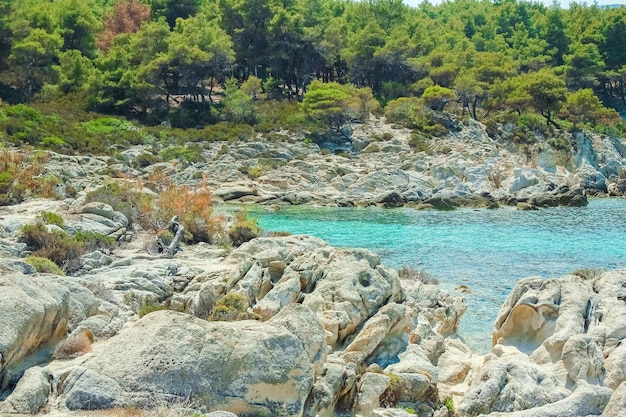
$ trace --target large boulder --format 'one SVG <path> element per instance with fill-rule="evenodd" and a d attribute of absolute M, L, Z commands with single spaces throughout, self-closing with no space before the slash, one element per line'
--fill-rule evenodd
<path fill-rule="evenodd" d="M 58 391 L 63 393 L 59 398 L 60 406 L 71 409 L 107 408 L 133 404 L 147 405 L 163 398 L 191 398 L 209 411 L 230 411 L 238 414 L 279 413 L 290 416 L 301 415 L 306 399 L 325 357 L 323 329 L 312 312 L 300 305 L 293 305 L 265 323 L 249 320 L 237 322 L 209 322 L 187 314 L 168 311 L 161 311 L 149 314 L 110 340 L 80 367 L 64 372 L 68 375 L 60 380 Z"/>
<path fill-rule="evenodd" d="M 67 332 L 70 300 L 69 291 L 54 279 L 46 275 L 24 275 L 0 268 L 0 298 L 2 305 L 0 309 L 0 363 L 0 390 L 15 382 L 21 375 L 20 362 L 44 345 L 60 340 Z"/>
<path fill-rule="evenodd" d="M 612 392 L 626 380 L 625 353 L 622 343 L 626 333 L 626 292 L 626 269 L 608 272 L 584 271 L 554 279 L 532 277 L 520 280 L 507 298 L 497 317 L 493 337 L 494 347 L 458 408 L 463 416 L 476 413 L 507 412 L 514 416 L 552 416 L 562 415 L 583 416 L 601 414 Z"/>

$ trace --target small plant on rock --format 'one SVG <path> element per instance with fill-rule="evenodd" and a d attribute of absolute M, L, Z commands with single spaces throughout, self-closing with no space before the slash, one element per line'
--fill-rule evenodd
<path fill-rule="evenodd" d="M 85 231 L 79 231 L 74 235 L 74 239 L 80 244 L 82 245 L 86 252 L 90 252 L 101 249 L 110 250 L 114 248 L 116 244 L 116 239 L 111 236 L 106 236 L 98 233 Z"/>
<path fill-rule="evenodd" d="M 53 358 L 58 359 L 64 359 L 77 357 L 82 355 L 91 351 L 91 347 L 94 340 L 94 334 L 88 329 L 84 328 L 78 331 L 75 331 L 58 344 L 53 354 Z"/>
<path fill-rule="evenodd" d="M 244 294 L 230 292 L 218 300 L 212 310 L 208 318 L 209 321 L 235 321 L 256 318 L 255 315 L 248 312 L 248 301 Z"/>
<path fill-rule="evenodd" d="M 29 256 L 23 261 L 34 267 L 37 272 L 42 273 L 48 273 L 57 275 L 64 276 L 65 274 L 54 262 L 47 258 L 35 256 Z"/>
<path fill-rule="evenodd" d="M 586 280 L 592 280 L 597 278 L 605 272 L 605 270 L 601 268 L 580 268 L 573 271 L 572 274 L 580 277 Z"/>
<path fill-rule="evenodd" d="M 455 411 L 455 407 L 453 401 L 451 397 L 447 397 L 444 402 L 444 406 L 447 408 L 450 413 L 454 413 Z"/>
<path fill-rule="evenodd" d="M 235 213 L 235 221 L 233 225 L 229 230 L 228 234 L 234 246 L 238 246 L 255 238 L 260 236 L 261 232 L 256 219 L 248 219 L 246 210 Z"/>
<path fill-rule="evenodd" d="M 64 222 L 61 216 L 58 215 L 58 214 L 46 211 L 42 211 L 41 213 L 41 217 L 45 224 L 51 225 L 55 225 L 62 228 L 64 226 Z"/>
<path fill-rule="evenodd" d="M 416 280 L 421 282 L 425 284 L 436 285 L 438 284 L 438 280 L 431 275 L 425 271 L 422 270 L 420 271 L 406 266 L 399 269 L 398 272 L 399 277 L 403 279 L 407 279 Z"/>
<path fill-rule="evenodd" d="M 157 311 L 163 310 L 166 308 L 148 297 L 143 300 L 142 307 L 140 308 L 138 313 L 140 318 L 150 313 Z"/>

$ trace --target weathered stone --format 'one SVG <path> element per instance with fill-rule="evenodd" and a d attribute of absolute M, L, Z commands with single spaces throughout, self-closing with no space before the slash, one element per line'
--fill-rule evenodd
<path fill-rule="evenodd" d="M 111 206 L 105 203 L 97 202 L 91 202 L 86 204 L 82 209 L 82 213 L 89 213 L 106 218 L 106 219 L 113 220 L 114 215 L 115 211 Z"/>
<path fill-rule="evenodd" d="M 373 410 L 380 406 L 380 398 L 381 396 L 389 386 L 391 380 L 389 376 L 381 374 L 367 372 L 361 376 L 358 387 L 358 392 L 356 398 L 356 403 L 353 410 L 359 415 L 366 417 L 371 417 L 373 414 Z"/>
<path fill-rule="evenodd" d="M 626 417 L 626 381 L 620 384 L 615 390 L 611 396 L 608 403 L 604 409 L 601 417 Z"/>
<path fill-rule="evenodd" d="M 10 372 L 12 368 L 43 344 L 61 339 L 65 334 L 67 330 L 69 310 L 69 291 L 54 280 L 45 275 L 22 275 L 5 271 L 0 276 L 0 299 L 2 303 L 0 310 L 0 373 L 0 388 L 4 388 L 18 376 Z"/>
<path fill-rule="evenodd" d="M 63 400 L 68 408 L 89 409 L 95 400 L 103 398 L 99 403 L 106 407 L 125 403 L 131 397 L 149 402 L 161 395 L 186 395 L 213 409 L 241 413 L 274 412 L 280 410 L 288 415 L 301 415 L 306 398 L 313 384 L 315 369 L 322 365 L 319 350 L 312 346 L 304 350 L 302 341 L 286 328 L 297 328 L 297 323 L 288 324 L 290 319 L 288 314 L 275 316 L 275 327 L 271 320 L 266 323 L 247 321 L 227 323 L 201 320 L 192 316 L 168 311 L 161 311 L 146 315 L 132 327 L 111 338 L 105 349 L 95 352 L 94 356 L 82 363 L 89 371 L 89 379 L 96 379 L 96 392 L 91 394 L 89 381 L 77 374 L 75 379 L 65 378 L 62 389 L 69 394 Z M 83 394 L 71 396 L 70 386 L 80 386 Z M 315 321 L 314 315 L 302 307 L 298 319 L 307 314 Z M 318 340 L 323 340 L 322 328 L 318 325 Z M 309 324 L 307 331 L 316 332 Z M 112 380 L 116 383 L 105 383 Z"/>
<path fill-rule="evenodd" d="M 0 402 L 0 414 L 6 413 L 29 414 L 37 414 L 46 403 L 51 392 L 51 386 L 50 382 L 51 376 L 47 370 L 37 367 L 33 367 L 28 369 L 20 379 L 10 395 L 6 398 L 4 402 Z"/>

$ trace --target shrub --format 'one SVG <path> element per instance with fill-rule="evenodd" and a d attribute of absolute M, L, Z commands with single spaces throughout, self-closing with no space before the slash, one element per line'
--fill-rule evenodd
<path fill-rule="evenodd" d="M 73 270 L 78 267 L 78 259 L 84 252 L 84 247 L 77 240 L 63 232 L 55 231 L 48 231 L 46 227 L 43 223 L 35 223 L 37 224 L 23 226 L 21 230 L 21 241 L 34 251 L 33 256 L 48 258 L 65 271 Z"/>
<path fill-rule="evenodd" d="M 380 402 L 382 406 L 388 408 L 395 407 L 402 397 L 403 391 L 403 385 L 401 377 L 393 373 L 385 373 L 390 379 L 389 385 L 380 397 Z"/>
<path fill-rule="evenodd" d="M 424 152 L 429 155 L 433 153 L 428 139 L 424 136 L 417 133 L 412 133 L 408 143 L 411 148 L 418 152 Z"/>
<path fill-rule="evenodd" d="M 150 153 L 145 153 L 138 155 L 133 161 L 133 166 L 137 168 L 144 168 L 154 164 L 160 162 L 160 159 L 154 155 Z"/>
<path fill-rule="evenodd" d="M 444 406 L 448 409 L 449 412 L 454 413 L 455 411 L 455 407 L 453 401 L 451 397 L 447 397 L 444 402 Z"/>
<path fill-rule="evenodd" d="M 3 148 L 0 152 L 0 205 L 14 204 L 22 201 L 28 193 L 38 195 L 41 190 L 40 175 L 43 171 L 43 163 L 48 156 L 40 153 L 35 153 L 13 152 Z"/>
<path fill-rule="evenodd" d="M 145 298 L 144 301 L 138 313 L 140 318 L 150 313 L 157 311 L 164 310 L 165 308 L 164 306 L 156 302 L 152 301 L 147 301 Z"/>
<path fill-rule="evenodd" d="M 86 250 L 84 251 L 91 252 L 100 249 L 105 249 L 109 250 L 114 248 L 116 243 L 116 239 L 111 236 L 106 236 L 98 233 L 86 231 L 79 231 L 74 235 L 74 239 Z"/>
<path fill-rule="evenodd" d="M 47 224 L 51 225 L 55 225 L 62 228 L 64 226 L 64 222 L 62 218 L 62 217 L 55 213 L 44 211 L 42 211 L 41 214 L 42 220 Z"/>
<path fill-rule="evenodd" d="M 37 272 L 42 273 L 48 273 L 57 275 L 64 276 L 65 274 L 54 262 L 47 258 L 34 256 L 28 256 L 24 261 L 34 267 Z"/>
<path fill-rule="evenodd" d="M 248 313 L 248 300 L 243 294 L 230 292 L 218 300 L 212 310 L 208 318 L 209 321 L 235 321 L 255 318 L 255 314 Z"/>
<path fill-rule="evenodd" d="M 188 186 L 180 186 L 170 182 L 158 197 L 154 205 L 154 212 L 146 214 L 153 219 L 153 224 L 159 225 L 164 229 L 174 215 L 178 216 L 180 222 L 190 234 L 190 239 L 193 243 L 202 242 L 215 243 L 223 232 L 224 217 L 220 216 L 213 216 L 212 197 L 210 190 L 205 185 L 194 189 Z"/>
<path fill-rule="evenodd" d="M 165 161 L 178 160 L 182 162 L 187 162 L 192 163 L 201 162 L 205 160 L 204 156 L 202 154 L 202 150 L 199 146 L 194 144 L 195 145 L 183 146 L 178 145 L 167 148 L 160 152 L 159 156 Z"/>
<path fill-rule="evenodd" d="M 235 214 L 235 221 L 232 227 L 229 229 L 228 234 L 233 245 L 238 246 L 255 238 L 261 234 L 261 230 L 258 225 L 256 219 L 248 219 L 246 211 L 241 211 Z"/>
<path fill-rule="evenodd" d="M 122 213 L 126 216 L 129 222 L 130 227 L 136 222 L 139 215 L 137 207 L 142 206 L 150 205 L 153 199 L 151 195 L 138 191 L 134 185 L 127 182 L 111 181 L 93 191 L 87 194 L 86 199 L 86 203 L 91 202 L 101 202 L 110 205 L 113 209 Z"/>

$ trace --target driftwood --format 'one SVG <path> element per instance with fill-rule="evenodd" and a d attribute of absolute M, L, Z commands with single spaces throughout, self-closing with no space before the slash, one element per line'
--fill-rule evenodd
<path fill-rule="evenodd" d="M 185 230 L 183 225 L 178 222 L 178 216 L 175 215 L 171 220 L 168 229 L 175 235 L 169 245 L 165 245 L 165 243 L 159 238 L 157 238 L 157 244 L 158 252 L 162 254 L 162 256 L 172 256 L 176 251 L 184 235 Z"/>

